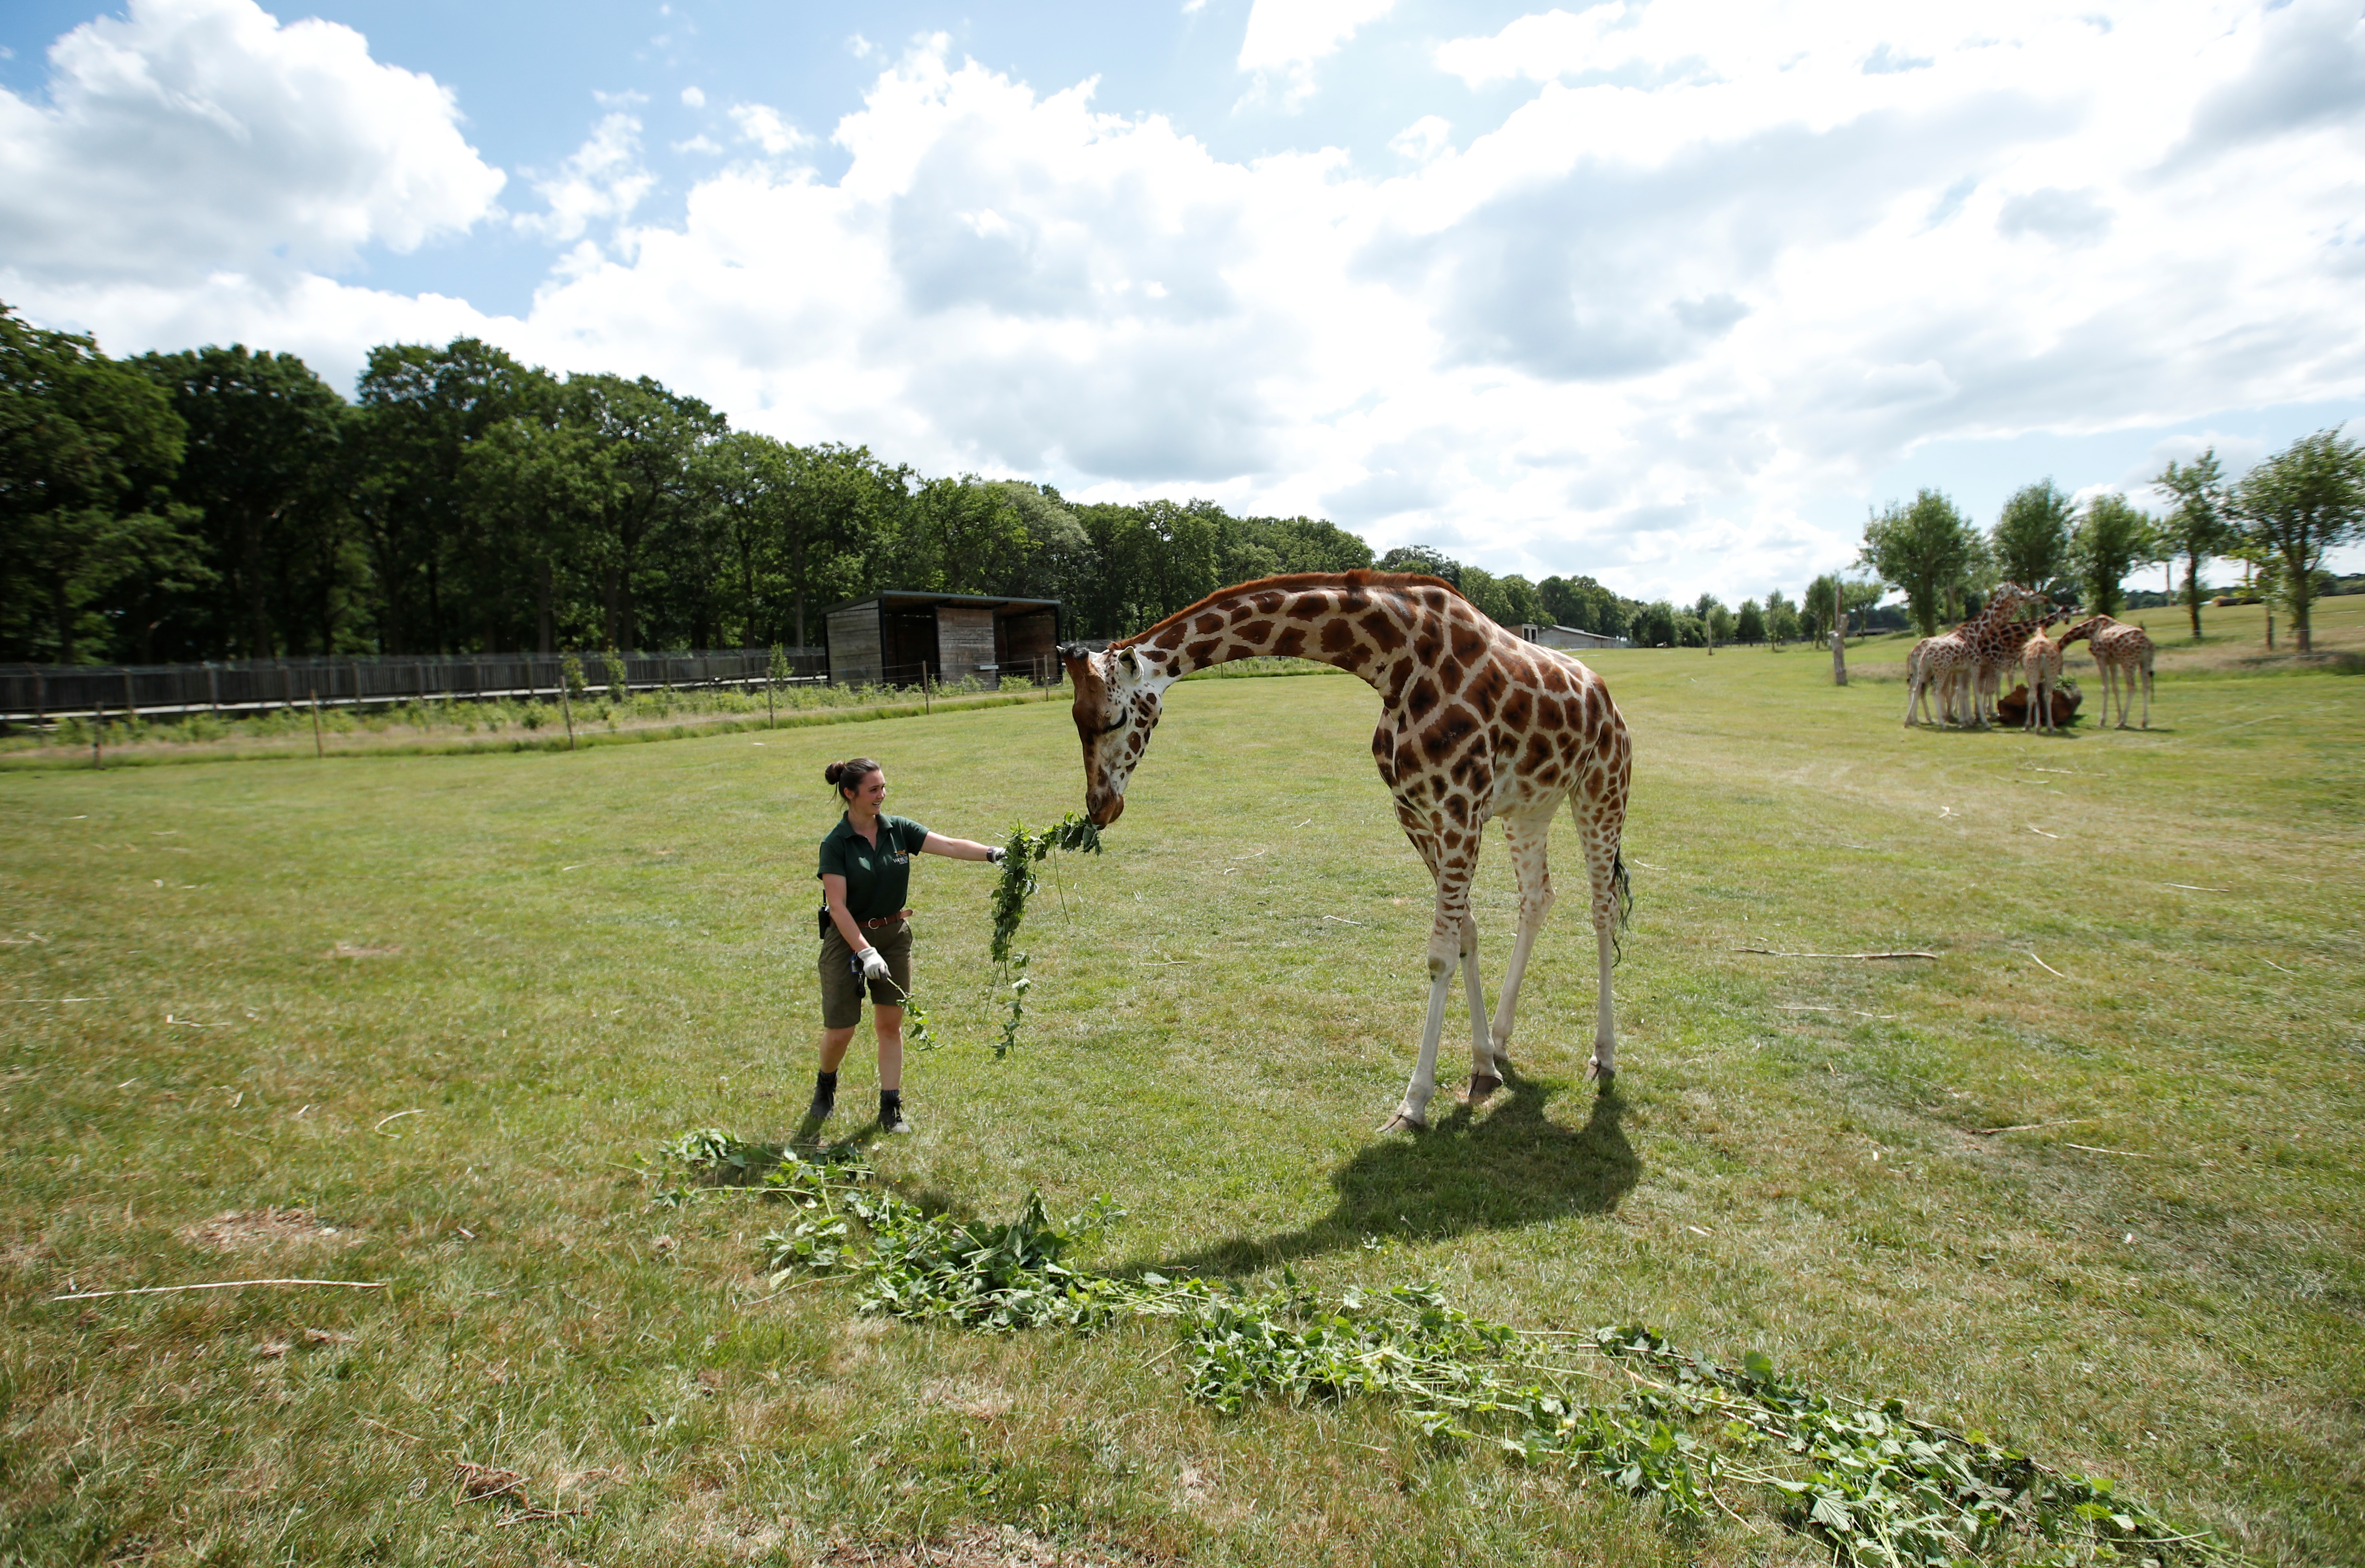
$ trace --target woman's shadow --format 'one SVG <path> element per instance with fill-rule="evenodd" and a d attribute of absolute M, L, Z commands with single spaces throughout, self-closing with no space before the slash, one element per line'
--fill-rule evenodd
<path fill-rule="evenodd" d="M 1506 1074 L 1507 1100 L 1476 1115 L 1457 1103 L 1424 1134 L 1374 1141 L 1340 1166 L 1330 1179 L 1339 1199 L 1330 1213 L 1300 1229 L 1259 1238 L 1233 1238 L 1180 1257 L 1138 1260 L 1115 1271 L 1121 1275 L 1153 1267 L 1169 1273 L 1237 1275 L 1392 1236 L 1431 1240 L 1475 1230 L 1513 1228 L 1571 1215 L 1609 1213 L 1637 1182 L 1640 1164 L 1620 1127 L 1622 1103 L 1613 1090 L 1596 1098 L 1585 1127 L 1572 1131 L 1544 1115 L 1552 1085 L 1511 1071 Z"/>

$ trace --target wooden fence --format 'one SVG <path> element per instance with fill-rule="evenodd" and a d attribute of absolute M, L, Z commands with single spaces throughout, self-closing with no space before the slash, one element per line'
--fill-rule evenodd
<path fill-rule="evenodd" d="M 555 700 L 566 678 L 566 654 L 508 654 L 304 658 L 132 666 L 0 666 L 0 722 L 39 722 L 99 714 L 178 715 L 200 712 L 233 715 L 308 704 L 351 707 L 426 700 Z M 769 677 L 770 648 L 665 653 L 578 654 L 581 679 L 592 694 L 613 689 L 759 689 Z M 792 683 L 810 684 L 827 680 L 825 649 L 785 649 Z"/>

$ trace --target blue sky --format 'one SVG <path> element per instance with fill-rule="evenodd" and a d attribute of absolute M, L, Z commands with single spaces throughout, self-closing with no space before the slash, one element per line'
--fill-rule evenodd
<path fill-rule="evenodd" d="M 650 374 L 786 439 L 857 441 L 928 471 L 1023 475 L 1088 498 L 1207 495 L 1238 510 L 1328 515 L 1384 545 L 1425 542 L 1500 571 L 1587 573 L 1640 597 L 1788 591 L 1852 555 L 1867 507 L 1935 485 L 1983 522 L 2021 483 L 2135 489 L 2164 460 L 2214 443 L 2237 465 L 2365 409 L 2365 27 L 2358 0 L 1873 6 L 1769 0 L 1618 0 L 1570 8 L 1378 0 L 1216 0 L 1142 6 L 325 4 L 268 12 L 248 0 L 144 0 L 117 11 L 21 0 L 0 21 L 0 297 L 43 323 L 95 330 L 112 353 L 231 340 L 295 351 L 345 386 L 372 342 L 480 334 L 551 368 Z"/>

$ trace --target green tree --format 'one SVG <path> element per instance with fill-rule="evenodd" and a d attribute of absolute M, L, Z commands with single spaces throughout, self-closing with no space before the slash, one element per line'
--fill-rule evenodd
<path fill-rule="evenodd" d="M 1743 601 L 1736 615 L 1733 634 L 1734 641 L 1753 644 L 1765 642 L 1767 633 L 1765 616 L 1755 599 L 1752 599 Z"/>
<path fill-rule="evenodd" d="M 2272 564 L 2281 599 L 2288 609 L 2300 653 L 2312 653 L 2312 607 L 2325 557 L 2332 548 L 2365 536 L 2365 444 L 2344 438 L 2337 426 L 2299 439 L 2250 471 L 2236 490 L 2236 508 L 2255 556 Z"/>
<path fill-rule="evenodd" d="M 2183 593 L 2195 642 L 2202 637 L 2202 565 L 2209 557 L 2225 553 L 2236 543 L 2239 531 L 2233 516 L 2233 499 L 2212 446 L 2188 465 L 2169 461 L 2152 484 L 2172 497 L 2172 503 L 2158 525 L 2159 538 L 2185 561 Z"/>
<path fill-rule="evenodd" d="M 1909 610 L 1925 636 L 1933 633 L 1941 612 L 1953 610 L 1984 558 L 1984 543 L 1953 503 L 1943 493 L 1924 487 L 1911 505 L 1895 503 L 1868 520 L 1859 561 L 1876 572 L 1883 583 L 1906 594 Z"/>
<path fill-rule="evenodd" d="M 343 400 L 297 357 L 232 346 L 144 356 L 136 364 L 170 396 L 187 432 L 185 453 L 173 485 L 175 497 L 203 517 L 199 529 L 221 590 L 213 607 L 191 606 L 191 633 L 206 651 L 267 659 L 283 651 L 335 651 L 365 606 L 366 564 L 357 556 L 341 498 L 341 447 L 347 409 Z"/>
<path fill-rule="evenodd" d="M 1377 569 L 1386 572 L 1431 576 L 1458 587 L 1463 568 L 1460 563 L 1431 547 L 1424 545 L 1407 545 L 1394 547 L 1379 559 Z"/>
<path fill-rule="evenodd" d="M 712 498 L 702 482 L 702 450 L 728 431 L 723 418 L 698 399 L 674 393 L 647 376 L 632 381 L 603 375 L 573 376 L 565 386 L 569 419 L 588 429 L 610 476 L 583 542 L 595 576 L 605 638 L 614 648 L 633 648 L 661 642 L 644 622 L 644 601 L 653 594 L 671 599 L 677 612 L 669 631 L 701 643 L 696 616 L 678 613 L 707 599 L 702 590 L 717 567 L 697 528 Z"/>
<path fill-rule="evenodd" d="M 91 338 L 33 328 L 0 306 L 0 635 L 17 656 L 71 663 L 138 654 L 155 622 L 130 625 L 126 605 L 149 605 L 195 592 L 211 578 L 188 526 L 195 514 L 172 500 L 168 487 L 184 453 L 185 427 L 164 391 L 135 368 L 109 360 Z"/>
<path fill-rule="evenodd" d="M 373 348 L 359 383 L 358 410 L 351 419 L 348 501 L 360 526 L 376 588 L 377 642 L 385 653 L 444 652 L 483 640 L 483 628 L 515 594 L 518 566 L 484 525 L 496 513 L 487 509 L 481 489 L 463 476 L 464 454 L 486 431 L 527 410 L 531 398 L 548 395 L 547 379 L 488 343 L 463 337 L 442 348 L 412 343 Z"/>
<path fill-rule="evenodd" d="M 2133 570 L 2159 557 L 2150 520 L 2118 492 L 2104 492 L 2090 498 L 2081 510 L 2073 536 L 2072 561 L 2087 610 L 2114 616 L 2121 606 L 2124 578 Z"/>
<path fill-rule="evenodd" d="M 2048 478 L 2014 492 L 2005 502 L 1990 537 L 1994 561 L 2002 579 L 2036 591 L 2047 591 L 2068 575 L 2071 561 L 2072 499 Z"/>
<path fill-rule="evenodd" d="M 1678 646 L 1677 611 L 1669 600 L 1660 599 L 1646 606 L 1631 622 L 1630 638 L 1640 647 Z"/>

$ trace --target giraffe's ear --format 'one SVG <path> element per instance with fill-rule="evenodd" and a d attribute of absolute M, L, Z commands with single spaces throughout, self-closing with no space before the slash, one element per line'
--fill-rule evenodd
<path fill-rule="evenodd" d="M 1121 651 L 1120 659 L 1126 675 L 1130 678 L 1138 676 L 1140 667 L 1138 655 L 1134 648 L 1128 647 Z"/>

